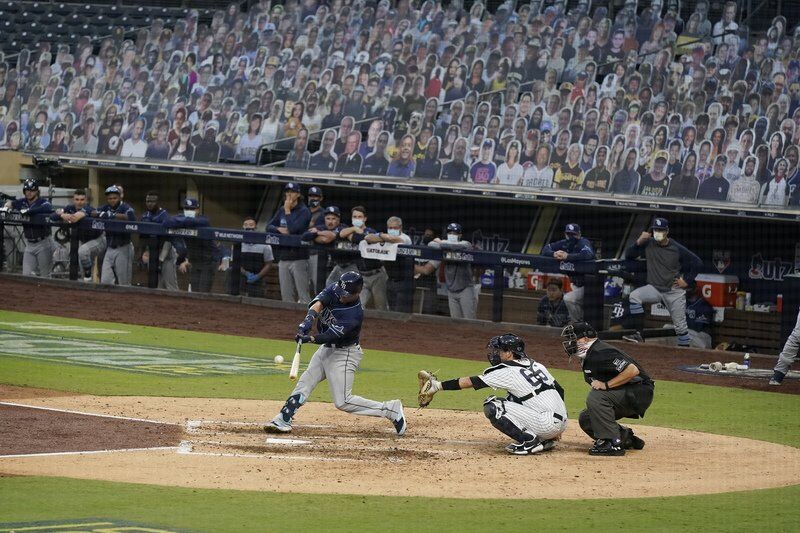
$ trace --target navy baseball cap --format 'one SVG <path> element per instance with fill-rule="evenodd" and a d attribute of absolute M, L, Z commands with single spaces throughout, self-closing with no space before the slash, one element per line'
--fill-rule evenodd
<path fill-rule="evenodd" d="M 34 179 L 26 179 L 23 183 L 23 192 L 26 191 L 38 191 L 39 187 L 38 182 Z"/>
<path fill-rule="evenodd" d="M 668 230 L 669 228 L 669 224 L 666 218 L 655 218 L 651 226 L 651 229 Z"/>
<path fill-rule="evenodd" d="M 363 286 L 363 278 L 360 273 L 353 271 L 349 271 L 342 274 L 336 283 L 334 289 L 336 296 L 340 298 L 358 293 Z"/>
<path fill-rule="evenodd" d="M 186 209 L 199 209 L 199 203 L 197 199 L 191 198 L 186 198 L 183 203 L 183 208 Z"/>
<path fill-rule="evenodd" d="M 566 234 L 579 234 L 581 233 L 581 229 L 579 225 L 574 223 L 570 223 L 566 225 L 565 230 L 564 230 Z"/>
<path fill-rule="evenodd" d="M 449 223 L 446 229 L 446 233 L 453 233 L 462 234 L 462 227 L 460 224 L 456 223 Z"/>
<path fill-rule="evenodd" d="M 284 190 L 285 191 L 291 191 L 295 192 L 300 193 L 300 188 L 296 183 L 290 182 L 285 185 Z"/>
<path fill-rule="evenodd" d="M 335 206 L 329 206 L 324 209 L 324 215 L 332 214 L 337 216 L 341 218 L 341 214 L 339 208 Z"/>
<path fill-rule="evenodd" d="M 115 185 L 114 185 L 107 187 L 105 190 L 105 195 L 114 194 L 121 194 L 121 190 Z"/>
<path fill-rule="evenodd" d="M 309 189 L 308 194 L 310 196 L 323 196 L 322 189 L 317 186 L 313 186 Z"/>

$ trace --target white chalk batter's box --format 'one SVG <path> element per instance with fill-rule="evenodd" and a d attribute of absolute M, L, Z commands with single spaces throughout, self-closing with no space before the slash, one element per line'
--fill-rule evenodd
<path fill-rule="evenodd" d="M 698 374 L 725 377 L 738 377 L 755 379 L 768 380 L 773 376 L 773 369 L 757 369 L 751 368 L 747 370 L 733 370 L 729 371 L 724 368 L 718 371 L 713 370 L 707 365 L 687 365 L 679 366 L 678 369 L 682 371 Z M 794 371 L 789 371 L 785 377 L 787 379 L 800 379 L 800 372 Z"/>

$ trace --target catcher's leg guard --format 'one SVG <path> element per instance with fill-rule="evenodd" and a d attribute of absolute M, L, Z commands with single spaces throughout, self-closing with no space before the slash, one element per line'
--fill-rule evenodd
<path fill-rule="evenodd" d="M 484 404 L 484 414 L 493 426 L 501 432 L 518 442 L 523 442 L 531 440 L 535 436 L 521 430 L 512 422 L 504 416 L 504 409 L 502 404 L 502 400 L 493 397 L 489 397 Z"/>
<path fill-rule="evenodd" d="M 305 399 L 302 394 L 296 394 L 289 397 L 286 402 L 280 413 L 283 418 L 285 422 L 290 423 L 297 409 L 304 403 Z"/>

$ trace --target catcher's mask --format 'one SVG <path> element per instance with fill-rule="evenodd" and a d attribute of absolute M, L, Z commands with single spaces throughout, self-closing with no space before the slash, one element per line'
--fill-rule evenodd
<path fill-rule="evenodd" d="M 523 340 L 515 334 L 508 333 L 503 335 L 493 337 L 487 344 L 487 358 L 492 367 L 501 363 L 500 353 L 506 351 L 511 351 L 515 359 L 527 358 L 525 351 L 525 344 Z"/>
<path fill-rule="evenodd" d="M 597 338 L 597 332 L 591 325 L 585 322 L 578 322 L 580 323 L 571 324 L 563 328 L 561 335 L 561 337 L 567 340 L 562 341 L 562 346 L 569 357 L 579 355 L 580 348 L 578 340 L 582 338 Z"/>

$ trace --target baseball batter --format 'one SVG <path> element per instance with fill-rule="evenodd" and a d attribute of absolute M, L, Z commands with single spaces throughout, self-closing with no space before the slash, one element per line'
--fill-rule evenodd
<path fill-rule="evenodd" d="M 770 379 L 769 384 L 775 386 L 781 385 L 792 364 L 797 357 L 800 350 L 800 313 L 798 313 L 797 321 L 793 330 L 789 336 L 779 356 L 778 362 L 774 369 L 773 377 Z"/>
<path fill-rule="evenodd" d="M 529 455 L 552 449 L 567 425 L 567 413 L 563 389 L 543 365 L 530 359 L 526 353 L 524 341 L 516 335 L 508 333 L 491 339 L 487 345 L 487 358 L 491 365 L 482 375 L 438 381 L 434 375 L 426 371 L 419 371 L 420 387 L 419 403 L 421 407 L 427 406 L 436 392 L 443 390 L 479 389 L 488 387 L 506 390 L 508 394 L 505 400 L 492 395 L 484 401 L 484 413 L 494 427 L 516 441 L 505 448 L 508 453 L 516 455 Z"/>
<path fill-rule="evenodd" d="M 279 414 L 264 427 L 265 431 L 272 433 L 289 433 L 292 428 L 292 421 L 298 408 L 302 406 L 320 382 L 327 379 L 334 404 L 338 409 L 357 415 L 383 417 L 391 420 L 399 436 L 405 435 L 407 425 L 400 399 L 379 402 L 353 395 L 352 391 L 354 376 L 364 355 L 358 342 L 364 317 L 360 296 L 363 285 L 363 278 L 359 273 L 351 271 L 343 273 L 337 282 L 329 285 L 313 299 L 309 306 L 308 314 L 298 328 L 296 339 L 305 343 L 314 343 L 320 345 Z M 316 321 L 317 333 L 313 335 L 309 334 Z"/>

